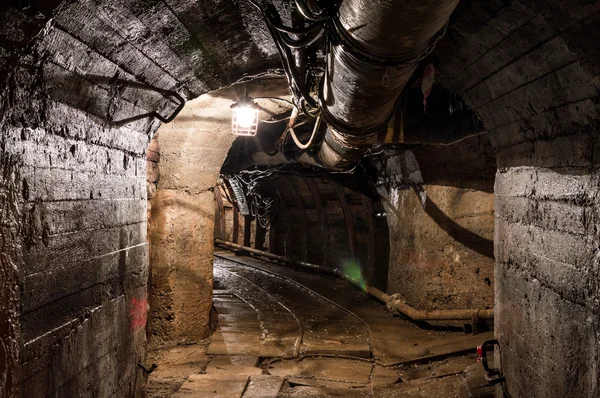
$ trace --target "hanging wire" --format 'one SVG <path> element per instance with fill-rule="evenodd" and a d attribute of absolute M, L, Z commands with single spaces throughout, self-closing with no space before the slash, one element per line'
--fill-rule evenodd
<path fill-rule="evenodd" d="M 315 13 L 308 5 L 304 0 L 296 0 L 295 2 L 298 9 L 305 18 L 311 21 L 320 22 L 329 20 L 329 16 L 325 15 L 323 10 L 320 10 Z"/>
<path fill-rule="evenodd" d="M 316 100 L 311 96 L 309 91 L 306 87 L 306 83 L 300 74 L 293 61 L 292 48 L 299 48 L 309 46 L 315 42 L 321 37 L 325 30 L 325 22 L 331 18 L 321 10 L 313 11 L 304 0 L 296 0 L 296 5 L 301 14 L 309 21 L 308 27 L 298 28 L 285 26 L 282 22 L 274 6 L 269 3 L 263 6 L 259 4 L 256 0 L 247 0 L 261 12 L 267 23 L 267 26 L 275 42 L 283 64 L 290 88 L 294 96 L 295 102 L 298 106 L 307 116 L 316 117 L 319 108 Z M 288 34 L 292 34 L 299 37 L 297 39 L 291 38 Z"/>
<path fill-rule="evenodd" d="M 304 144 L 300 142 L 295 133 L 293 126 L 289 128 L 289 131 L 291 135 L 293 140 L 299 149 L 306 149 L 310 147 L 319 129 L 321 120 L 321 116 L 319 115 L 315 123 L 312 134 L 308 141 Z"/>
<path fill-rule="evenodd" d="M 292 117 L 284 117 L 286 118 L 271 120 L 261 120 L 261 123 L 273 124 L 280 123 L 286 121 L 287 121 Z"/>
<path fill-rule="evenodd" d="M 272 197 L 265 195 L 261 192 L 260 185 L 263 180 L 270 179 L 273 175 L 273 171 L 269 170 L 265 171 L 257 171 L 243 171 L 232 176 L 221 176 L 227 180 L 236 180 L 242 187 L 250 213 L 260 224 L 263 228 L 267 228 L 270 224 L 278 208 L 277 203 Z"/>
<path fill-rule="evenodd" d="M 294 106 L 294 104 L 290 101 L 286 99 L 278 97 L 266 96 L 268 97 L 255 97 L 252 99 L 257 100 L 271 100 L 283 102 L 291 106 Z"/>

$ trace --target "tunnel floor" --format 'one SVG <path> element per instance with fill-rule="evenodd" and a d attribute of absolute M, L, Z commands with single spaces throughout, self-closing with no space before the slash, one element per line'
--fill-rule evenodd
<path fill-rule="evenodd" d="M 160 366 L 149 376 L 148 391 L 151 397 L 364 397 L 493 397 L 493 391 L 486 384 L 481 365 L 477 363 L 474 348 L 484 340 L 491 338 L 491 332 L 476 335 L 466 334 L 460 330 L 436 327 L 425 329 L 386 311 L 384 306 L 344 280 L 297 271 L 253 258 L 236 256 L 228 252 L 216 252 L 214 263 L 214 292 L 213 303 L 218 323 L 212 337 L 203 344 L 176 347 L 151 352 L 149 357 Z"/>

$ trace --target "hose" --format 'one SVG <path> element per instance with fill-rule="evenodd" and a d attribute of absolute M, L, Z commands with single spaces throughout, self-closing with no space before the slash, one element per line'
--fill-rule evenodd
<path fill-rule="evenodd" d="M 302 149 L 306 149 L 310 147 L 320 127 L 321 120 L 321 116 L 319 115 L 315 123 L 310 139 L 304 144 L 299 141 L 292 126 L 289 127 L 289 131 L 293 140 L 298 148 Z"/>

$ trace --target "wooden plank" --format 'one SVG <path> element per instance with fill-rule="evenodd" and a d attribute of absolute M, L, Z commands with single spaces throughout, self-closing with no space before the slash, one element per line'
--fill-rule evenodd
<path fill-rule="evenodd" d="M 214 196 L 216 203 L 216 219 L 218 223 L 218 229 L 215 231 L 218 238 L 225 239 L 225 224 L 223 204 L 221 193 L 219 187 L 217 188 L 213 190 Z"/>
<path fill-rule="evenodd" d="M 252 221 L 252 217 L 248 215 L 247 215 L 245 216 L 244 217 L 244 228 L 243 245 L 249 247 L 250 247 L 251 243 L 251 235 Z"/>
<path fill-rule="evenodd" d="M 257 375 L 251 377 L 243 396 L 243 398 L 276 398 L 282 386 L 285 379 L 276 376 L 268 375 Z"/>
<path fill-rule="evenodd" d="M 349 207 L 344 190 L 343 186 L 336 183 L 333 183 L 334 187 L 343 212 L 346 223 L 347 233 L 350 252 L 354 257 L 356 254 L 356 242 L 355 227 L 354 222 L 353 215 Z"/>
<path fill-rule="evenodd" d="M 239 213 L 237 209 L 234 205 L 233 210 L 233 224 L 232 239 L 233 243 L 238 243 L 239 227 Z"/>
<path fill-rule="evenodd" d="M 279 221 L 284 224 L 284 251 L 283 255 L 289 259 L 293 259 L 292 246 L 292 226 L 290 222 L 289 215 L 289 208 L 284 199 L 279 191 L 276 192 L 279 198 L 279 205 L 282 211 L 279 212 L 280 216 Z"/>
<path fill-rule="evenodd" d="M 171 395 L 172 398 L 191 397 L 216 398 L 229 397 L 233 398 L 237 397 L 241 397 L 248 381 L 248 375 L 222 374 L 215 375 L 201 374 L 192 374 L 183 384 L 178 391 Z"/>
<path fill-rule="evenodd" d="M 264 244 L 266 231 L 265 229 L 260 223 L 258 219 L 256 219 L 255 240 L 255 248 L 259 250 L 263 250 L 264 248 Z"/>

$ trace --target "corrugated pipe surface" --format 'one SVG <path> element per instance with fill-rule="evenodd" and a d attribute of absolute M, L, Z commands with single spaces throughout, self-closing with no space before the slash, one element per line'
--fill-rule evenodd
<path fill-rule="evenodd" d="M 370 139 L 385 127 L 392 113 L 395 102 L 420 61 L 432 50 L 439 39 L 443 36 L 447 22 L 459 0 L 434 0 L 415 2 L 396 0 L 343 0 L 334 19 L 335 33 L 328 56 L 326 73 L 321 92 L 321 108 L 328 127 L 319 152 L 320 160 L 325 166 L 336 169 L 345 168 L 359 159 L 364 152 Z"/>

